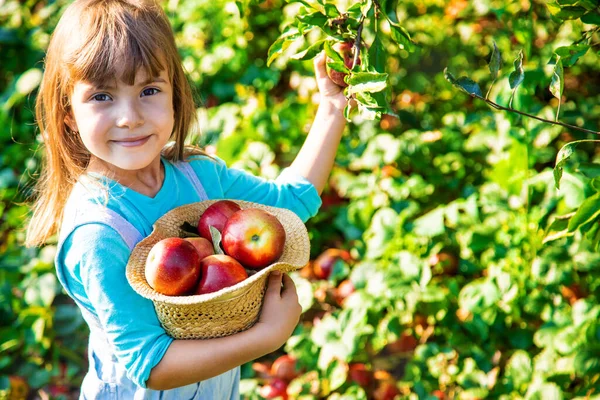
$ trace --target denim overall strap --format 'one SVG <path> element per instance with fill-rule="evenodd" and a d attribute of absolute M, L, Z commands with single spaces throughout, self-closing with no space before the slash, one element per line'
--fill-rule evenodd
<path fill-rule="evenodd" d="M 123 217 L 114 211 L 100 205 L 91 207 L 87 208 L 85 214 L 79 213 L 77 214 L 75 219 L 71 221 L 72 225 L 69 229 L 61 229 L 61 234 L 63 231 L 65 235 L 67 235 L 79 226 L 91 223 L 99 223 L 109 226 L 119 233 L 131 251 L 132 251 L 136 244 L 143 239 L 142 234 L 129 222 Z"/>
<path fill-rule="evenodd" d="M 200 198 L 200 202 L 209 199 L 201 183 L 193 169 L 189 163 L 184 161 L 174 162 L 173 164 L 176 168 L 184 174 L 192 184 L 196 190 Z"/>

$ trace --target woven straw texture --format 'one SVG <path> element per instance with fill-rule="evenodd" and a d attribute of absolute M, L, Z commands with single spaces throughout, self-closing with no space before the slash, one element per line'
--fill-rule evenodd
<path fill-rule="evenodd" d="M 170 237 L 187 237 L 186 233 L 181 226 L 186 222 L 195 226 L 205 209 L 218 200 L 209 200 L 181 206 L 168 212 L 154 224 L 152 233 L 136 245 L 129 259 L 126 271 L 127 279 L 134 290 L 142 296 L 153 301 L 158 317 L 168 334 L 176 339 L 203 339 L 227 336 L 250 328 L 258 319 L 269 273 L 275 270 L 288 272 L 300 269 L 309 262 L 310 244 L 306 227 L 297 215 L 286 209 L 272 207 L 250 202 L 234 200 L 242 209 L 257 208 L 267 211 L 277 217 L 284 227 L 286 234 L 285 249 L 279 260 L 234 286 L 210 294 L 183 296 L 167 296 L 159 293 L 150 287 L 145 277 L 145 262 L 151 248 L 160 240 Z"/>

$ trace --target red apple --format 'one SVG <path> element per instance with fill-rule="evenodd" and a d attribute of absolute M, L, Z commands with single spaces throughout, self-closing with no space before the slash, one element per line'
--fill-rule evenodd
<path fill-rule="evenodd" d="M 444 251 L 431 255 L 428 261 L 431 267 L 434 274 L 439 273 L 447 275 L 455 275 L 458 270 L 459 262 L 458 258 L 454 254 Z"/>
<path fill-rule="evenodd" d="M 271 368 L 271 375 L 281 379 L 288 382 L 290 381 L 299 375 L 296 365 L 296 359 L 288 354 L 281 356 L 275 360 Z"/>
<path fill-rule="evenodd" d="M 348 42 L 338 42 L 333 45 L 332 48 L 335 51 L 343 58 L 344 64 L 348 69 L 352 69 L 354 57 L 354 48 L 353 50 L 354 43 L 350 41 Z M 347 75 L 346 72 L 337 71 L 331 68 L 326 64 L 326 68 L 328 75 L 332 81 L 341 87 L 347 87 L 348 85 L 344 79 Z M 334 60 L 328 57 L 326 61 L 328 63 L 334 62 Z M 360 56 L 357 61 L 357 65 L 361 64 Z"/>
<path fill-rule="evenodd" d="M 341 260 L 348 263 L 351 259 L 350 255 L 347 251 L 333 248 L 325 250 L 321 255 L 320 254 L 314 262 L 313 267 L 314 275 L 319 279 L 328 279 L 334 267 L 335 263 L 339 260 Z"/>
<path fill-rule="evenodd" d="M 156 243 L 151 249 L 148 255 L 145 266 L 145 275 L 149 285 L 158 292 L 167 295 L 173 296 L 182 295 L 194 289 L 198 282 L 200 274 L 200 257 L 194 245 L 184 239 L 174 237 L 164 239 Z"/>
<path fill-rule="evenodd" d="M 190 237 L 184 239 L 188 241 L 195 247 L 199 254 L 200 260 L 210 255 L 214 255 L 214 247 L 210 241 L 202 237 Z"/>
<path fill-rule="evenodd" d="M 351 381 L 356 383 L 362 387 L 367 389 L 371 385 L 372 381 L 372 372 L 368 369 L 364 363 L 349 363 L 348 379 Z"/>
<path fill-rule="evenodd" d="M 272 378 L 267 384 L 260 388 L 259 394 L 266 399 L 274 399 L 280 397 L 286 400 L 288 399 L 287 390 L 287 382 L 279 378 Z"/>
<path fill-rule="evenodd" d="M 342 306 L 346 298 L 356 291 L 353 283 L 350 279 L 346 279 L 339 284 L 335 291 L 334 297 L 339 305 Z"/>
<path fill-rule="evenodd" d="M 222 242 L 223 248 L 226 253 L 234 258 L 247 268 L 259 270 L 276 261 L 283 254 L 286 236 L 283 226 L 275 216 L 261 209 L 246 209 L 237 212 L 230 217 L 223 229 Z"/>
<path fill-rule="evenodd" d="M 267 379 L 272 377 L 271 370 L 272 363 L 268 361 L 258 361 L 252 363 L 252 369 L 256 375 L 257 378 L 262 379 Z"/>
<path fill-rule="evenodd" d="M 390 343 L 385 347 L 390 353 L 394 354 L 401 353 L 405 353 L 413 351 L 419 344 L 418 340 L 412 335 L 406 332 L 403 332 L 398 340 Z"/>
<path fill-rule="evenodd" d="M 376 390 L 374 391 L 373 396 L 374 400 L 393 400 L 397 398 L 401 393 L 396 384 L 393 380 L 385 381 L 380 383 Z"/>
<path fill-rule="evenodd" d="M 220 200 L 209 206 L 203 213 L 198 222 L 198 232 L 200 236 L 208 240 L 212 243 L 212 238 L 210 230 L 210 226 L 212 226 L 222 233 L 222 231 L 227 221 L 233 214 L 242 209 L 239 205 L 232 201 L 228 200 Z"/>
<path fill-rule="evenodd" d="M 232 286 L 242 281 L 249 276 L 243 266 L 237 261 L 231 257 L 226 255 L 211 255 L 200 260 L 201 278 L 196 290 L 195 294 L 203 294 L 215 292 L 223 288 Z"/>

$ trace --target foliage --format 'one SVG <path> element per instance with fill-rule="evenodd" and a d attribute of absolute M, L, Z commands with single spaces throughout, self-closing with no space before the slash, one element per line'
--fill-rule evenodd
<path fill-rule="evenodd" d="M 311 62 L 293 56 L 306 50 L 305 59 L 330 40 L 355 36 L 363 18 L 361 73 L 386 73 L 384 103 L 378 103 L 376 119 L 362 112 L 351 115 L 319 215 L 308 222 L 313 263 L 295 277 L 305 312 L 294 334 L 282 350 L 243 367 L 242 389 L 247 399 L 259 399 L 272 378 L 266 366 L 284 351 L 296 358 L 300 374 L 287 384 L 289 398 L 367 399 L 381 397 L 386 383 L 397 388 L 400 398 L 438 399 L 598 398 L 600 387 L 599 269 L 598 242 L 600 227 L 597 136 L 600 126 L 598 1 L 562 2 L 433 0 L 417 1 L 238 1 L 180 1 L 163 3 L 173 23 L 183 59 L 202 105 L 198 110 L 203 134 L 192 139 L 203 146 L 212 146 L 229 163 L 270 179 L 294 159 L 315 113 L 315 88 Z M 54 397 L 77 390 L 85 370 L 85 328 L 75 307 L 62 293 L 52 273 L 53 244 L 39 250 L 22 248 L 27 196 L 38 165 L 40 137 L 33 122 L 33 103 L 48 37 L 67 1 L 7 1 L 0 10 L 1 96 L 0 143 L 0 390 L 31 388 Z M 311 270 L 318 256 L 330 248 L 345 250 L 351 256 L 338 260 L 329 279 L 317 279 Z M 354 365 L 364 363 L 373 380 L 363 387 L 351 378 Z M 304 30 L 295 40 L 280 40 L 293 29 Z M 329 25 L 348 12 L 344 25 Z M 349 281 L 355 291 L 342 298 Z M 386 18 L 374 18 L 378 9 Z"/>

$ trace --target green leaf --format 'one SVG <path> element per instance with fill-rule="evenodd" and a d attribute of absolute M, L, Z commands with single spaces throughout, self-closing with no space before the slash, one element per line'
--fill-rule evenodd
<path fill-rule="evenodd" d="M 550 86 L 550 92 L 559 100 L 558 105 L 556 116 L 556 121 L 558 118 L 560 108 L 561 100 L 564 88 L 564 71 L 562 61 L 560 57 L 558 57 L 554 69 Z"/>
<path fill-rule="evenodd" d="M 317 27 L 321 27 L 327 24 L 329 18 L 321 12 L 316 12 L 308 14 L 302 15 L 298 15 L 296 18 L 304 24 Z"/>
<path fill-rule="evenodd" d="M 301 60 L 307 60 L 312 59 L 315 57 L 322 51 L 325 40 L 321 40 L 316 42 L 303 51 L 296 54 L 291 57 L 292 59 Z"/>
<path fill-rule="evenodd" d="M 509 76 L 509 82 L 511 89 L 515 89 L 523 82 L 524 78 L 524 71 L 522 63 L 523 63 L 523 53 L 521 49 L 518 54 L 513 64 L 514 66 L 514 70 Z"/>
<path fill-rule="evenodd" d="M 297 28 L 291 28 L 284 33 L 269 47 L 268 54 L 267 67 L 290 46 L 292 42 L 302 36 L 302 35 Z"/>
<path fill-rule="evenodd" d="M 378 35 L 377 35 L 373 41 L 370 48 L 369 47 L 368 56 L 369 60 L 376 71 L 380 73 L 384 73 L 386 69 L 386 64 L 388 55 L 386 50 Z"/>
<path fill-rule="evenodd" d="M 348 94 L 351 94 L 359 92 L 379 92 L 383 90 L 387 87 L 387 83 L 388 73 L 359 72 L 351 74 L 347 79 L 347 83 L 351 86 L 348 89 Z"/>
<path fill-rule="evenodd" d="M 330 40 L 326 40 L 324 43 L 324 50 L 328 58 L 329 57 L 334 62 L 344 64 L 344 60 L 342 56 L 336 51 L 332 47 L 334 42 Z M 346 71 L 348 70 L 346 67 Z"/>
<path fill-rule="evenodd" d="M 405 49 L 411 53 L 415 47 L 414 43 L 410 37 L 409 33 L 402 27 L 390 21 L 390 26 L 391 30 L 392 38 L 399 46 L 401 49 Z"/>
<path fill-rule="evenodd" d="M 512 381 L 512 383 L 515 387 L 519 387 L 530 382 L 532 377 L 533 370 L 531 358 L 528 353 L 522 350 L 517 350 L 511 357 L 508 362 L 506 368 L 506 377 Z"/>
<path fill-rule="evenodd" d="M 551 241 L 561 239 L 561 238 L 573 236 L 573 232 L 569 232 L 568 226 L 570 218 L 575 214 L 574 212 L 566 215 L 556 217 L 547 229 L 543 241 L 544 244 Z"/>
<path fill-rule="evenodd" d="M 581 21 L 586 24 L 599 25 L 600 25 L 600 13 L 596 11 L 590 11 L 581 17 Z"/>
<path fill-rule="evenodd" d="M 576 44 L 578 45 L 564 46 L 560 47 L 556 49 L 554 53 L 563 61 L 563 67 L 570 67 L 576 63 L 580 57 L 586 54 L 590 47 L 589 45 L 585 44 Z"/>
<path fill-rule="evenodd" d="M 568 228 L 569 232 L 574 232 L 582 226 L 597 219 L 600 215 L 600 193 L 596 193 L 595 195 L 588 198 L 584 201 L 580 207 L 569 221 Z"/>
<path fill-rule="evenodd" d="M 341 16 L 341 15 L 335 4 L 327 2 L 326 1 L 323 5 L 325 12 L 326 15 L 331 18 L 336 18 Z"/>
<path fill-rule="evenodd" d="M 560 181 L 562 177 L 564 166 L 568 160 L 574 152 L 577 145 L 583 142 L 594 142 L 598 143 L 600 140 L 579 140 L 577 141 L 569 142 L 561 148 L 557 155 L 554 170 L 554 176 L 556 188 L 560 190 Z"/>
<path fill-rule="evenodd" d="M 494 40 L 493 45 L 493 49 L 491 57 L 489 64 L 489 69 L 493 80 L 497 79 L 498 74 L 502 67 L 502 62 L 501 53 L 497 47 L 497 46 Z"/>
<path fill-rule="evenodd" d="M 452 85 L 473 97 L 480 96 L 478 97 L 483 97 L 482 92 L 478 84 L 469 78 L 465 76 L 463 76 L 457 79 L 449 72 L 446 67 L 444 70 L 444 75 L 445 79 L 449 81 Z"/>
<path fill-rule="evenodd" d="M 223 256 L 224 252 L 221 248 L 221 244 L 222 238 L 220 231 L 216 228 L 211 225 L 209 228 L 215 253 Z"/>
<path fill-rule="evenodd" d="M 342 386 L 346 381 L 348 373 L 348 368 L 347 364 L 337 359 L 333 359 L 327 368 L 326 375 L 329 380 L 330 390 L 334 391 Z"/>
<path fill-rule="evenodd" d="M 577 19 L 584 15 L 587 11 L 584 7 L 574 6 L 563 6 L 556 2 L 551 3 L 547 3 L 547 6 L 551 14 L 556 17 L 564 20 L 569 19 Z"/>

